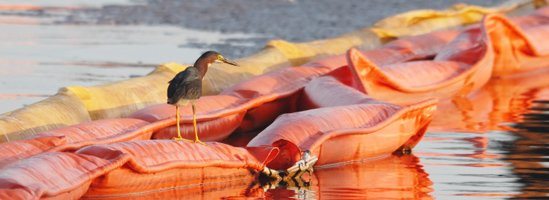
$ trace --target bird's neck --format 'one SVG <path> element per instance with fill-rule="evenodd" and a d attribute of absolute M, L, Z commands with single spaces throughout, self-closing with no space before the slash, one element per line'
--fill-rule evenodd
<path fill-rule="evenodd" d="M 193 65 L 195 66 L 193 67 L 197 68 L 200 73 L 202 79 L 204 77 L 208 69 L 208 67 L 213 63 L 209 62 L 199 61 Z"/>

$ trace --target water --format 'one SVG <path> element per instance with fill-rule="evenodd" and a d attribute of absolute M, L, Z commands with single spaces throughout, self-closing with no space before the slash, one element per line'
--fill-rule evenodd
<path fill-rule="evenodd" d="M 158 64 L 169 62 L 190 63 L 203 52 L 209 49 L 194 47 L 188 47 L 181 44 L 194 43 L 218 43 L 228 39 L 235 39 L 253 37 L 246 34 L 225 34 L 186 29 L 169 26 L 138 26 L 126 25 L 122 26 L 106 25 L 73 25 L 56 23 L 72 9 L 76 9 L 97 6 L 107 3 L 113 4 L 136 3 L 124 0 L 80 1 L 12 1 L 0 0 L 0 113 L 7 112 L 42 99 L 53 94 L 61 87 L 73 85 L 91 86 L 147 74 Z"/>
<path fill-rule="evenodd" d="M 492 80 L 480 90 L 466 97 L 457 97 L 442 101 L 426 136 L 413 151 L 412 155 L 393 155 L 330 168 L 320 168 L 302 180 L 281 185 L 251 185 L 246 181 L 235 180 L 230 183 L 209 186 L 201 195 L 216 193 L 214 197 L 260 196 L 276 198 L 321 199 L 365 198 L 378 199 L 467 199 L 476 198 L 505 199 L 548 198 L 549 162 L 549 69 L 517 77 Z M 213 43 L 225 38 L 241 38 L 250 36 L 241 34 L 230 35 L 184 29 L 166 26 L 108 26 L 86 25 L 60 25 L 54 22 L 69 9 L 90 6 L 98 6 L 108 3 L 140 3 L 135 1 L 112 0 L 98 1 L 73 1 L 61 3 L 57 1 L 10 1 L 0 0 L 0 112 L 5 112 L 46 97 L 54 93 L 60 87 L 70 85 L 95 85 L 147 74 L 155 64 L 171 61 L 189 63 L 205 49 L 185 48 L 180 45 L 196 41 Z M 27 4 L 47 8 L 42 12 L 34 12 Z"/>

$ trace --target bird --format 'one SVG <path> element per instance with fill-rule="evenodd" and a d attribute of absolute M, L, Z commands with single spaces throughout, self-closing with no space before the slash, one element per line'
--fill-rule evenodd
<path fill-rule="evenodd" d="M 187 140 L 183 138 L 182 139 L 180 127 L 180 116 L 179 107 L 188 105 L 190 103 L 192 107 L 193 123 L 195 138 L 194 142 L 204 144 L 199 138 L 198 134 L 196 118 L 196 112 L 195 101 L 199 99 L 202 95 L 202 80 L 211 64 L 215 62 L 220 62 L 235 66 L 239 66 L 235 63 L 226 59 L 219 53 L 215 51 L 207 51 L 198 58 L 193 65 L 188 67 L 184 70 L 175 75 L 175 77 L 168 82 L 169 84 L 167 90 L 167 103 L 176 106 L 177 136 L 173 139 L 178 141 Z"/>

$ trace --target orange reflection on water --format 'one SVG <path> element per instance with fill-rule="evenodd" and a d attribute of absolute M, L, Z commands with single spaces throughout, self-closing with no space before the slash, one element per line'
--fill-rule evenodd
<path fill-rule="evenodd" d="M 292 181 L 279 185 L 259 184 L 252 175 L 242 179 L 220 180 L 200 185 L 193 185 L 162 190 L 147 191 L 137 194 L 132 194 L 121 196 L 93 196 L 93 199 L 172 199 L 180 197 L 186 199 L 240 199 L 244 198 L 281 199 L 293 198 L 302 199 L 418 199 L 434 199 L 430 194 L 432 183 L 420 162 L 418 157 L 411 155 L 392 155 L 372 160 L 327 166 L 321 166 L 306 178 Z"/>
<path fill-rule="evenodd" d="M 10 4 L 0 4 L 0 11 L 23 11 L 38 10 L 42 10 L 43 8 L 44 7 L 34 5 L 26 4 L 14 4 L 16 5 Z"/>
<path fill-rule="evenodd" d="M 530 105 L 532 100 L 539 98 L 538 92 L 544 88 L 549 87 L 549 70 L 539 70 L 531 73 L 513 77 L 492 79 L 484 87 L 468 96 L 464 97 L 459 96 L 449 100 L 445 100 L 441 101 L 434 115 L 433 120 L 428 130 L 430 132 L 472 132 L 483 133 L 492 130 L 507 130 L 506 126 L 500 126 L 504 122 L 515 122 L 520 121 L 520 115 L 526 112 Z"/>
<path fill-rule="evenodd" d="M 111 200 L 120 199 L 164 199 L 232 199 L 234 198 L 239 199 L 243 197 L 257 197 L 259 198 L 264 196 L 264 190 L 254 182 L 255 179 L 252 175 L 243 179 L 219 180 L 220 181 L 199 185 L 194 185 L 171 188 L 167 188 L 163 190 L 147 191 L 142 191 L 144 192 L 125 195 L 115 195 L 99 196 L 87 197 L 85 196 L 81 199 L 107 199 Z"/>
<path fill-rule="evenodd" d="M 432 199 L 430 193 L 432 190 L 432 182 L 420 163 L 419 158 L 413 155 L 406 155 L 400 156 L 393 155 L 377 160 L 370 160 L 361 162 L 349 163 L 342 165 L 318 166 L 310 178 L 310 186 L 306 187 L 300 187 L 293 185 L 284 189 L 281 188 L 268 190 L 265 195 L 274 198 L 325 199 L 428 199 Z"/>
<path fill-rule="evenodd" d="M 413 155 L 392 155 L 374 160 L 326 166 L 320 166 L 311 174 L 307 177 L 279 185 L 259 185 L 251 176 L 244 179 L 232 180 L 226 180 L 207 184 L 167 189 L 162 191 L 144 192 L 130 197 L 133 199 L 161 199 L 166 198 L 171 199 L 179 197 L 187 199 L 240 199 L 244 198 L 281 199 L 293 198 L 302 199 L 425 199 L 434 199 L 431 195 L 432 189 L 432 182 L 420 163 L 419 158 Z M 113 196 L 98 197 L 94 195 L 94 199 L 124 199 L 130 196 L 119 197 Z"/>
<path fill-rule="evenodd" d="M 547 112 L 549 108 L 549 70 L 547 69 L 505 78 L 493 79 L 485 86 L 478 91 L 466 97 L 454 97 L 453 99 L 441 102 L 428 131 L 443 135 L 447 133 L 460 132 L 467 134 L 472 133 L 476 136 L 460 139 L 475 147 L 473 154 L 444 154 L 432 153 L 428 155 L 418 154 L 422 157 L 427 156 L 440 158 L 446 156 L 475 158 L 477 163 L 465 163 L 471 167 L 476 167 L 500 169 L 511 168 L 511 174 L 485 174 L 496 176 L 518 178 L 513 182 L 523 186 L 518 187 L 518 191 L 498 192 L 467 192 L 454 194 L 460 196 L 487 198 L 487 197 L 512 197 L 521 199 L 547 197 L 549 188 L 546 182 L 547 168 L 543 163 L 547 161 L 547 144 L 549 140 L 546 136 L 549 131 L 549 116 Z M 503 131 L 516 138 L 509 142 L 492 141 L 486 133 L 494 130 Z M 487 152 L 490 142 L 495 143 L 501 153 L 495 154 Z M 502 160 L 506 163 L 490 163 L 493 159 Z"/>

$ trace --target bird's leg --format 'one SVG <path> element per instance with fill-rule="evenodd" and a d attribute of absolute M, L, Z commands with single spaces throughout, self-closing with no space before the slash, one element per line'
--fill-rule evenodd
<path fill-rule="evenodd" d="M 191 102 L 192 109 L 193 115 L 193 124 L 195 136 L 195 141 L 194 141 L 195 143 L 206 144 L 199 140 L 198 134 L 198 131 L 196 119 L 196 111 L 194 102 Z"/>
<path fill-rule="evenodd" d="M 179 107 L 180 106 L 176 105 L 176 118 L 177 134 L 179 136 L 172 138 L 177 141 L 181 141 L 185 140 L 187 141 L 189 140 L 185 139 L 181 136 L 180 121 L 180 116 Z"/>

